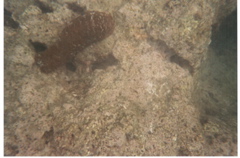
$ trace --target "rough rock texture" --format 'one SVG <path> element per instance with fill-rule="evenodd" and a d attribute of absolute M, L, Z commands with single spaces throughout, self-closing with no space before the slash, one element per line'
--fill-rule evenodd
<path fill-rule="evenodd" d="M 236 0 L 205 0 L 164 0 L 158 1 L 140 0 L 83 0 L 79 1 L 75 0 L 27 0 L 23 1 L 13 0 L 7 0 L 4 5 L 5 9 L 11 12 L 11 18 L 18 23 L 19 27 L 15 28 L 10 25 L 4 27 L 5 38 L 4 73 L 4 89 L 5 93 L 4 118 L 4 155 L 46 155 L 83 156 L 110 155 L 178 156 L 217 155 L 237 155 L 236 108 L 236 61 L 233 63 L 236 52 L 234 45 L 226 49 L 216 49 L 216 45 L 210 45 L 213 32 L 218 32 L 224 19 L 236 9 Z M 109 12 L 115 20 L 115 29 L 112 35 L 100 42 L 94 44 L 82 51 L 79 51 L 73 64 L 68 64 L 66 68 L 62 67 L 49 74 L 42 73 L 35 64 L 34 59 L 36 49 L 32 43 L 51 45 L 58 40 L 58 36 L 71 20 L 82 14 L 86 11 L 92 11 Z"/>

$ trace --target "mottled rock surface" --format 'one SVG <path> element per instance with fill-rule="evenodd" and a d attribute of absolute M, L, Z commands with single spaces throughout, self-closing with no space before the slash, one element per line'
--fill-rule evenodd
<path fill-rule="evenodd" d="M 4 26 L 5 41 L 4 64 L 4 154 L 23 156 L 29 155 L 48 156 L 104 156 L 111 155 L 164 156 L 237 155 L 237 114 L 236 109 L 237 103 L 236 82 L 236 50 L 235 41 L 229 38 L 229 45 L 223 49 L 216 49 L 217 45 L 210 44 L 215 38 L 226 18 L 233 13 L 236 7 L 237 0 L 205 0 L 164 0 L 158 1 L 140 0 L 51 0 L 27 0 L 23 1 L 9 0 L 4 3 L 5 9 L 10 12 L 9 17 L 19 25 L 16 27 Z M 63 29 L 74 19 L 87 11 L 97 11 L 111 14 L 115 22 L 115 30 L 111 36 L 78 52 L 75 60 L 49 74 L 41 73 L 34 60 L 36 53 L 33 42 L 37 43 L 41 49 L 50 46 L 55 43 Z"/>

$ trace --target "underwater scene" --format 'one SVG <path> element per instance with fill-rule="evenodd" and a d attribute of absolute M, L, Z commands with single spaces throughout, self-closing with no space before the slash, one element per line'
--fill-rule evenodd
<path fill-rule="evenodd" d="M 237 0 L 105 0 L 4 0 L 4 156 L 11 156 L 237 156 L 237 21 Z"/>

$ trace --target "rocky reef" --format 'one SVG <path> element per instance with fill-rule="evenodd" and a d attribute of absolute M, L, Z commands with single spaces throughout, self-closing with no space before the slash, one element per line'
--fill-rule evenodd
<path fill-rule="evenodd" d="M 237 86 L 236 35 L 236 0 L 213 0 L 209 1 L 197 0 L 163 0 L 159 1 L 139 0 L 32 0 L 9 0 L 4 3 L 5 12 L 4 47 L 4 155 L 9 156 L 134 156 L 222 156 L 237 155 Z M 224 45 L 220 44 L 224 41 L 229 41 Z M 223 32 L 230 29 L 232 32 Z"/>

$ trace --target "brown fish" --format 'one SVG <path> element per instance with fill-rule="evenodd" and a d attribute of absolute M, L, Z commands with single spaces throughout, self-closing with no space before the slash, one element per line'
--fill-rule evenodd
<path fill-rule="evenodd" d="M 94 11 L 88 11 L 84 14 L 72 20 L 70 25 L 66 26 L 63 30 L 59 36 L 60 40 L 59 40 L 45 51 L 41 53 L 36 54 L 35 61 L 40 68 L 41 72 L 46 73 L 50 73 L 62 66 L 73 59 L 78 51 L 81 51 L 92 44 L 104 39 L 113 33 L 114 27 L 114 22 L 113 18 L 110 14 L 102 12 Z"/>

